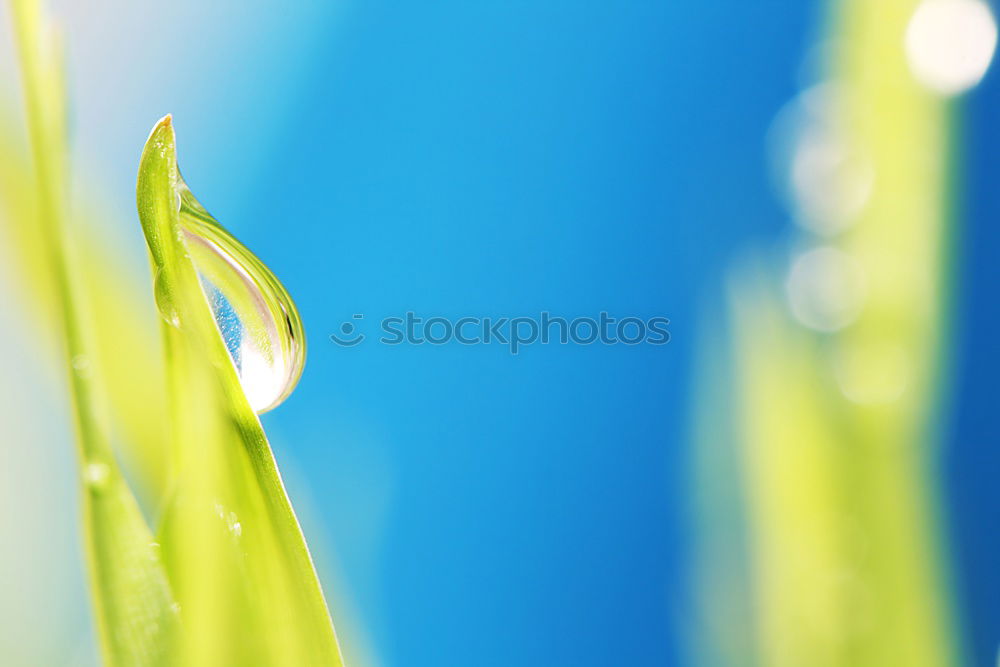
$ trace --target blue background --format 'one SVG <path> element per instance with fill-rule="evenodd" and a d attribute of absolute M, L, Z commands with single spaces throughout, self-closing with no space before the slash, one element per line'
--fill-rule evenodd
<path fill-rule="evenodd" d="M 795 92 L 791 63 L 803 47 L 807 14 L 757 7 L 706 8 L 646 3 L 445 3 L 435 6 L 368 6 L 317 56 L 268 173 L 248 205 L 246 239 L 281 273 L 301 306 L 313 344 L 308 370 L 295 397 L 272 418 L 309 475 L 350 582 L 374 582 L 357 596 L 377 650 L 389 664 L 663 665 L 678 662 L 680 638 L 672 631 L 683 612 L 681 517 L 690 366 L 701 297 L 718 280 L 729 251 L 749 235 L 785 224 L 766 185 L 762 137 L 776 109 Z M 372 342 L 343 350 L 323 340 L 354 313 L 365 313 L 368 335 L 377 334 L 373 320 L 411 310 L 425 315 L 533 315 L 544 309 L 570 317 L 598 314 L 671 317 L 672 343 L 665 347 L 533 347 L 513 359 L 502 347 L 385 347 Z M 353 513 L 383 513 L 379 549 L 354 554 L 350 548 L 359 519 Z M 372 474 L 389 476 L 388 500 L 370 496 L 364 487 Z M 281 220 L 282 244 L 271 243 L 274 220 Z"/>

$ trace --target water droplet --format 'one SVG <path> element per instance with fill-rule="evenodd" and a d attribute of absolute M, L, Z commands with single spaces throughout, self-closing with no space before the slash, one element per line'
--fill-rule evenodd
<path fill-rule="evenodd" d="M 149 544 L 150 556 L 150 560 L 155 562 L 159 560 L 161 555 L 161 545 L 156 542 L 152 542 Z"/>
<path fill-rule="evenodd" d="M 220 225 L 197 201 L 181 179 L 178 186 L 181 198 L 180 219 L 186 244 L 198 272 L 203 291 L 214 315 L 218 329 L 228 350 L 250 405 L 259 413 L 275 408 L 290 394 L 301 374 L 305 358 L 304 330 L 297 309 L 283 286 L 264 264 Z"/>
<path fill-rule="evenodd" d="M 906 29 L 905 40 L 906 57 L 914 77 L 929 89 L 944 95 L 954 95 L 965 91 L 979 83 L 990 65 L 997 42 L 997 25 L 988 5 L 980 0 L 925 0 L 916 9 Z"/>
<path fill-rule="evenodd" d="M 851 256 L 833 247 L 825 246 L 810 250 L 797 257 L 793 263 L 785 285 L 790 308 L 795 318 L 802 324 L 812 329 L 825 332 L 836 331 L 853 322 L 860 312 L 863 305 L 865 292 L 863 271 L 860 266 Z"/>
<path fill-rule="evenodd" d="M 220 502 L 216 501 L 214 507 L 216 514 L 226 525 L 227 529 L 233 536 L 239 538 L 242 534 L 242 525 L 236 513 L 232 511 L 228 511 Z"/>
<path fill-rule="evenodd" d="M 110 475 L 110 468 L 106 463 L 95 462 L 86 464 L 83 469 L 83 480 L 88 489 L 95 492 L 102 491 L 107 485 Z"/>
<path fill-rule="evenodd" d="M 90 358 L 84 354 L 80 354 L 73 357 L 71 361 L 71 365 L 74 371 L 79 377 L 86 378 L 90 376 L 91 370 L 91 365 Z"/>

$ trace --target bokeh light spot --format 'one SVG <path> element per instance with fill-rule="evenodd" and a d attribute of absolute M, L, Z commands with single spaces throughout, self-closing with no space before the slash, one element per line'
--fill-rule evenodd
<path fill-rule="evenodd" d="M 807 251 L 793 261 L 785 286 L 790 309 L 795 319 L 805 326 L 818 331 L 829 332 L 841 329 L 854 321 L 863 307 L 865 288 L 864 273 L 857 261 L 842 251 L 832 247 L 824 246 Z"/>
<path fill-rule="evenodd" d="M 876 174 L 869 158 L 845 136 L 843 108 L 847 102 L 847 92 L 842 86 L 831 83 L 820 83 L 802 92 L 780 112 L 772 127 L 770 141 L 771 156 L 776 178 L 789 203 L 795 222 L 808 231 L 825 236 L 833 236 L 846 230 L 856 221 L 872 195 Z"/>
<path fill-rule="evenodd" d="M 979 0 L 925 0 L 916 10 L 907 27 L 905 38 L 905 46 L 908 63 L 915 78 L 933 91 L 946 95 L 958 94 L 974 86 L 982 79 L 992 60 L 997 40 L 997 29 L 994 17 L 988 6 Z"/>

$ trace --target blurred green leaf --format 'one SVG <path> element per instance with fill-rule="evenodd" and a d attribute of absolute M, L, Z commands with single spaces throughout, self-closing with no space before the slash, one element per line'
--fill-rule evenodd
<path fill-rule="evenodd" d="M 11 4 L 19 51 L 30 142 L 34 164 L 38 230 L 33 237 L 38 252 L 37 259 L 52 298 L 51 312 L 62 340 L 74 406 L 81 477 L 84 533 L 100 639 L 108 665 L 160 665 L 176 625 L 173 602 L 165 572 L 148 526 L 112 452 L 105 387 L 94 366 L 97 356 L 85 287 L 80 284 L 72 238 L 66 216 L 67 166 L 65 107 L 58 40 L 45 20 L 36 1 L 16 0 Z"/>
<path fill-rule="evenodd" d="M 740 663 L 767 666 L 935 667 L 961 663 L 961 645 L 947 570 L 948 543 L 940 525 L 936 439 L 947 360 L 950 243 L 957 218 L 951 202 L 954 173 L 953 106 L 937 92 L 925 88 L 912 74 L 902 39 L 921 0 L 847 0 L 831 4 L 820 80 L 804 94 L 812 114 L 822 117 L 822 126 L 809 117 L 789 165 L 796 188 L 810 169 L 801 202 L 846 213 L 836 226 L 819 229 L 797 205 L 791 211 L 806 228 L 822 234 L 797 234 L 793 246 L 799 254 L 786 274 L 785 257 L 767 254 L 730 276 L 731 366 L 705 370 L 702 382 L 730 387 L 731 395 L 707 394 L 704 413 L 729 416 L 730 429 L 700 429 L 696 443 L 700 480 L 740 470 L 738 499 L 727 485 L 700 506 L 699 579 L 708 583 L 701 601 L 719 626 L 707 628 L 700 640 L 707 645 L 751 645 Z M 807 305 L 841 304 L 856 297 L 856 312 L 841 321 L 825 322 L 804 315 L 794 300 L 796 262 L 820 256 L 842 258 L 835 270 L 819 269 L 805 289 Z M 729 558 L 736 544 L 748 554 L 749 567 L 735 579 Z M 719 534 L 719 515 L 742 517 L 746 532 Z M 841 185 L 863 181 L 857 206 L 844 208 Z M 748 619 L 733 621 L 731 597 L 747 598 Z M 707 665 L 734 663 L 717 660 L 718 651 L 699 650 Z M 858 276 L 863 287 L 855 292 L 844 287 Z"/>

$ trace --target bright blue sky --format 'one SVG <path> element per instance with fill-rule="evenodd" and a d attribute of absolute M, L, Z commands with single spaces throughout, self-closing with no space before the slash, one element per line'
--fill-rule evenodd
<path fill-rule="evenodd" d="M 376 654 L 388 665 L 663 665 L 677 662 L 684 623 L 684 465 L 693 352 L 700 320 L 735 250 L 780 233 L 789 224 L 766 179 L 764 135 L 776 111 L 797 92 L 796 70 L 817 28 L 818 4 L 777 2 L 494 2 L 288 4 L 175 2 L 158 6 L 155 31 L 143 7 L 67 8 L 79 151 L 125 221 L 131 221 L 136 154 L 154 120 L 174 112 L 185 178 L 206 206 L 269 264 L 288 286 L 304 314 L 310 347 L 306 374 L 292 398 L 264 421 L 312 533 L 334 597 L 340 586 Z M 965 319 L 955 451 L 950 458 L 960 562 L 977 585 L 964 584 L 979 655 L 992 657 L 1000 579 L 993 571 L 999 550 L 983 525 L 996 526 L 997 455 L 980 460 L 977 446 L 998 441 L 990 394 L 971 372 L 972 359 L 1000 371 L 990 345 L 998 318 L 976 305 L 994 301 L 995 265 L 982 258 L 996 243 L 995 151 L 982 146 L 971 150 L 969 261 L 961 267 L 974 288 L 959 306 Z M 367 325 L 408 310 L 449 317 L 534 315 L 543 310 L 566 316 L 667 316 L 673 341 L 662 347 L 536 347 L 514 357 L 497 347 L 335 346 L 326 338 L 355 313 L 365 313 Z M 968 132 L 987 137 L 1000 99 L 994 75 L 973 98 Z M 143 258 L 137 225 L 128 233 Z"/>

